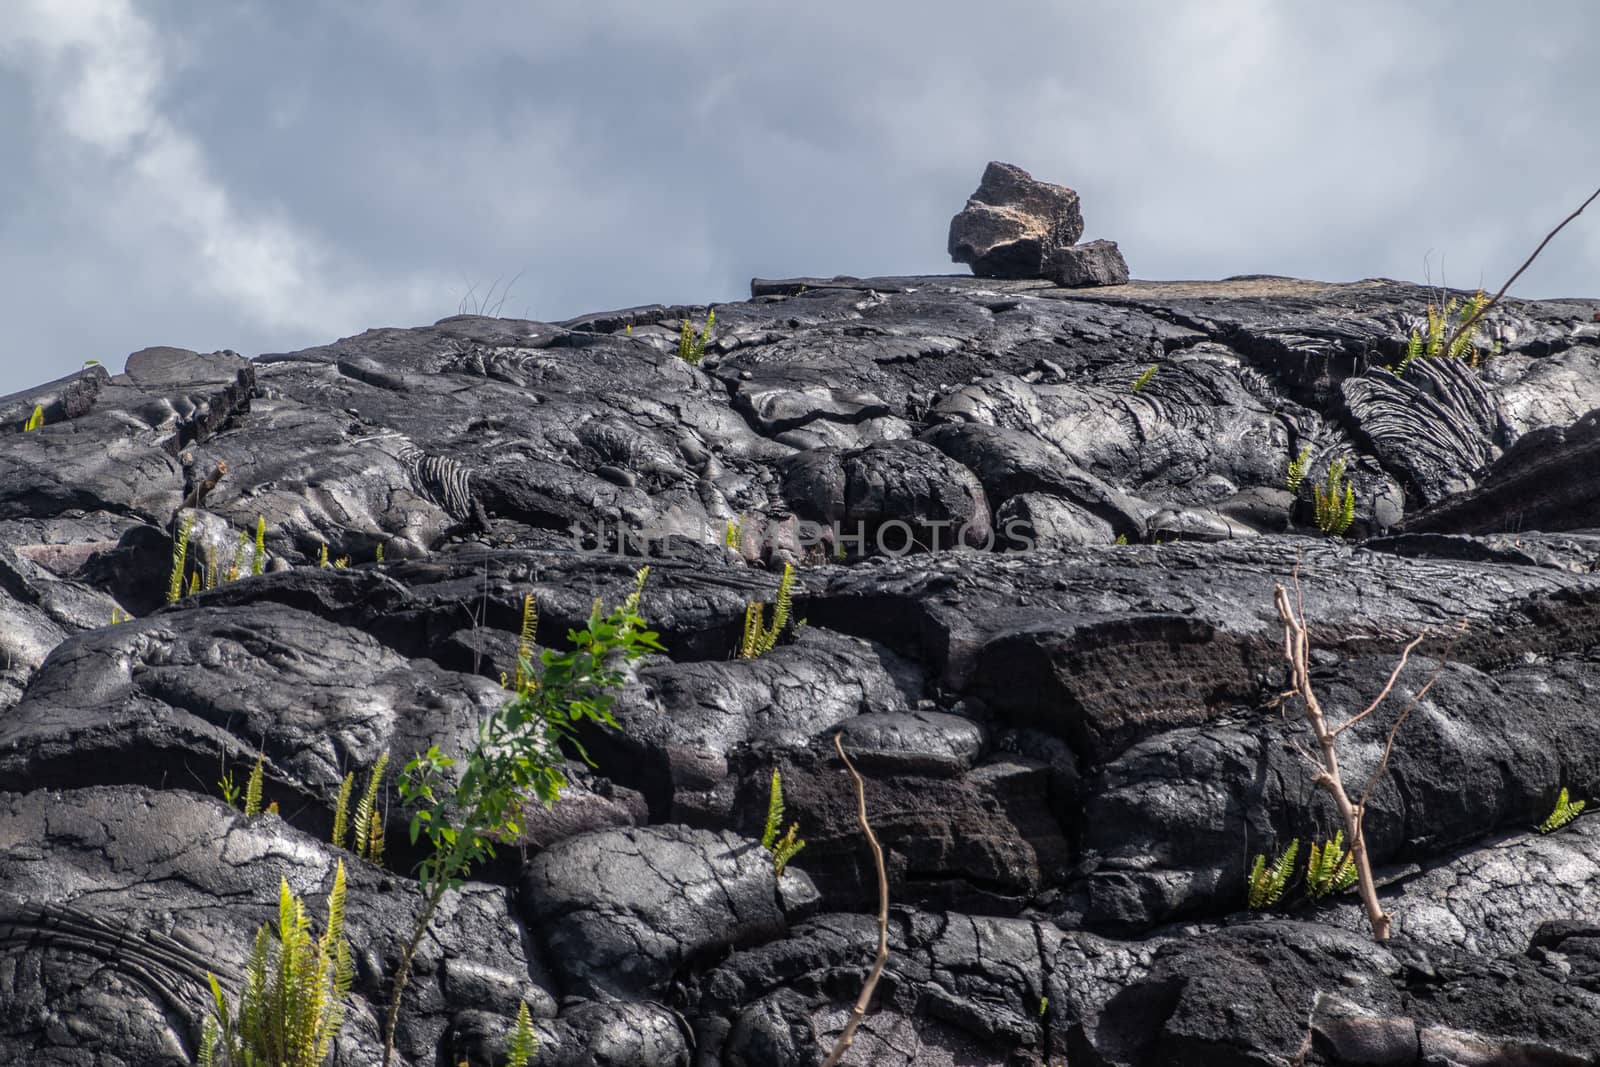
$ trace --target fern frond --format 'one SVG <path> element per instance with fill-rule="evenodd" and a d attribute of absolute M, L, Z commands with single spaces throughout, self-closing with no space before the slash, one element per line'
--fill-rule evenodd
<path fill-rule="evenodd" d="M 1142 392 L 1154 377 L 1158 369 L 1158 365 L 1151 365 L 1137 377 L 1133 383 L 1131 388 L 1134 393 Z"/>
<path fill-rule="evenodd" d="M 781 877 L 788 862 L 800 851 L 805 847 L 805 842 L 797 838 L 798 823 L 792 823 L 784 837 L 776 842 L 772 850 L 775 877 Z"/>
<path fill-rule="evenodd" d="M 771 850 L 776 840 L 778 828 L 783 818 L 784 808 L 780 770 L 775 768 L 770 781 L 768 810 L 761 843 L 764 849 Z"/>
<path fill-rule="evenodd" d="M 742 548 L 742 516 L 735 520 L 728 520 L 725 525 L 724 540 L 725 547 L 736 550 Z"/>
<path fill-rule="evenodd" d="M 384 545 L 381 543 L 376 546 L 375 562 L 381 564 L 385 562 L 385 556 Z"/>
<path fill-rule="evenodd" d="M 226 581 L 231 582 L 236 581 L 240 576 L 241 563 L 249 540 L 248 531 L 241 530 L 238 539 L 234 553 L 226 574 Z"/>
<path fill-rule="evenodd" d="M 167 603 L 174 603 L 183 597 L 184 585 L 183 578 L 187 564 L 188 548 L 194 520 L 192 512 L 186 512 L 179 526 L 178 533 L 174 543 L 167 599 Z"/>
<path fill-rule="evenodd" d="M 264 753 L 258 752 L 258 758 L 247 780 L 243 812 L 246 817 L 254 817 L 261 813 L 262 794 L 264 774 Z"/>
<path fill-rule="evenodd" d="M 258 516 L 258 521 L 256 527 L 251 565 L 251 575 L 256 576 L 262 574 L 266 560 L 266 550 L 264 545 L 265 525 L 264 516 Z"/>
<path fill-rule="evenodd" d="M 1560 790 L 1554 812 L 1538 827 L 1540 834 L 1548 834 L 1563 827 L 1575 819 L 1585 809 L 1586 801 L 1569 802 L 1568 789 L 1564 787 Z"/>
<path fill-rule="evenodd" d="M 354 783 L 355 775 L 353 771 L 346 774 L 341 785 L 336 802 L 331 842 L 337 848 L 344 848 L 348 832 L 348 807 Z"/>
<path fill-rule="evenodd" d="M 1299 841 L 1297 837 L 1269 867 L 1266 854 L 1258 854 L 1252 867 L 1248 884 L 1247 903 L 1252 910 L 1269 906 L 1279 900 L 1293 872 L 1294 862 L 1298 853 Z"/>
<path fill-rule="evenodd" d="M 382 865 L 385 843 L 385 833 L 381 813 L 374 811 L 371 817 L 371 828 L 368 835 L 367 848 L 367 858 L 375 865 Z"/>
<path fill-rule="evenodd" d="M 770 651 L 775 645 L 777 638 L 789 623 L 792 604 L 792 593 L 794 581 L 794 570 L 791 564 L 785 563 L 777 591 L 773 625 L 764 641 L 766 651 Z"/>
<path fill-rule="evenodd" d="M 328 545 L 324 542 L 320 547 L 319 553 L 318 566 L 321 568 L 330 568 Z"/>
<path fill-rule="evenodd" d="M 1339 830 L 1331 841 L 1311 844 L 1306 875 L 1306 887 L 1309 896 L 1314 900 L 1349 887 L 1356 879 L 1357 873 L 1352 852 L 1343 848 L 1343 831 Z"/>
<path fill-rule="evenodd" d="M 507 1051 L 507 1067 L 528 1067 L 529 1062 L 538 1049 L 538 1042 L 534 1032 L 530 1013 L 526 1001 L 520 1001 L 515 1023 Z"/>
<path fill-rule="evenodd" d="M 523 603 L 522 620 L 517 651 L 517 660 L 513 685 L 513 691 L 519 694 L 528 689 L 534 681 L 530 670 L 533 660 L 538 619 L 536 604 L 532 594 L 526 594 Z"/>
<path fill-rule="evenodd" d="M 1287 472 L 1287 486 L 1291 493 L 1297 493 L 1304 480 L 1311 452 L 1311 445 L 1305 445 L 1297 456 L 1290 459 Z"/>
<path fill-rule="evenodd" d="M 36 405 L 24 425 L 24 432 L 31 432 L 36 431 L 44 425 L 44 413 L 41 405 Z"/>
<path fill-rule="evenodd" d="M 1404 356 L 1396 369 L 1396 373 L 1403 373 L 1407 366 L 1414 360 L 1422 356 L 1424 344 L 1420 331 L 1413 330 L 1407 343 Z"/>
<path fill-rule="evenodd" d="M 376 813 L 376 803 L 382 780 L 389 761 L 389 754 L 387 750 L 378 757 L 372 770 L 366 787 L 356 807 L 354 815 L 354 850 L 357 855 L 370 860 L 370 841 L 371 829 Z"/>
<path fill-rule="evenodd" d="M 747 605 L 743 634 L 741 641 L 739 654 L 740 658 L 756 658 L 764 627 L 762 605 L 756 602 L 752 602 Z"/>

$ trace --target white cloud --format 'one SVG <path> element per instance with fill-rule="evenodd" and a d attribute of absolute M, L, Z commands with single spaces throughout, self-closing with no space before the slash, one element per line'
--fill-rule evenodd
<path fill-rule="evenodd" d="M 232 314 L 266 328 L 334 334 L 405 311 L 438 282 L 402 277 L 381 285 L 348 280 L 360 265 L 341 264 L 319 236 L 260 206 L 241 204 L 214 174 L 202 144 L 170 117 L 163 107 L 171 63 L 154 28 L 125 0 L 20 0 L 0 22 L 0 61 L 19 69 L 31 83 L 38 106 L 77 150 L 50 153 L 56 183 L 78 184 L 76 203 L 98 206 L 98 223 L 106 240 L 138 251 L 147 268 L 166 272 L 167 284 L 187 286 L 195 298 L 226 304 Z"/>

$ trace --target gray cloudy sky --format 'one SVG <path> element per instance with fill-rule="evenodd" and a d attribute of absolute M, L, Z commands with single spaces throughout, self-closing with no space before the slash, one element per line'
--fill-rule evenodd
<path fill-rule="evenodd" d="M 1342 281 L 1377 275 L 1496 288 L 1552 226 L 1600 183 L 1600 4 L 1535 0 L 1513 16 L 1504 2 L 1143 2 L 584 0 L 323 3 L 293 0 L 5 0 L 0 50 L 0 394 L 63 375 L 92 357 L 119 371 L 126 353 L 150 345 L 282 352 L 376 327 L 428 324 L 518 273 L 501 313 L 549 320 L 640 303 L 742 300 L 751 276 L 959 272 L 945 252 L 948 223 L 994 158 L 1080 191 L 1089 237 L 1117 239 L 1136 278 L 1198 278 L 1266 272 Z M 1524 296 L 1600 296 L 1600 206 L 1565 230 L 1513 291 Z"/>

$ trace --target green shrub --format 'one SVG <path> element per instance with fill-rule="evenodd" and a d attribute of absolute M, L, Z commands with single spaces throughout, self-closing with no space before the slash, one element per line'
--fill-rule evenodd
<path fill-rule="evenodd" d="M 384 1065 L 392 1063 L 399 1004 L 418 947 L 445 892 L 459 887 L 472 868 L 495 856 L 495 841 L 521 835 L 521 811 L 530 795 L 550 807 L 565 785 L 563 743 L 571 744 L 586 761 L 588 757 L 576 737 L 577 724 L 585 720 L 602 727 L 618 728 L 611 711 L 616 692 L 627 680 L 626 666 L 650 652 L 664 651 L 657 634 L 647 629 L 638 609 L 649 568 L 639 570 L 632 593 L 608 614 L 596 599 L 585 629 L 568 631 L 571 652 L 542 651 L 540 675 L 479 724 L 477 743 L 461 761 L 432 748 L 409 761 L 397 781 L 402 800 L 412 811 L 410 837 L 413 844 L 426 837 L 430 851 L 417 868 L 422 905 L 410 939 L 402 951 L 386 1019 Z"/>

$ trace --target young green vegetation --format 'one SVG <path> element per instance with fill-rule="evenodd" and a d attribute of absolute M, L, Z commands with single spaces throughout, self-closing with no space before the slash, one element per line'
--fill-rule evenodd
<path fill-rule="evenodd" d="M 382 565 L 385 561 L 385 554 L 384 545 L 381 543 L 376 546 L 375 562 Z"/>
<path fill-rule="evenodd" d="M 1140 393 L 1148 385 L 1155 375 L 1158 369 L 1158 365 L 1152 365 L 1143 371 L 1132 384 L 1131 388 L 1133 393 Z"/>
<path fill-rule="evenodd" d="M 354 851 L 360 856 L 375 864 L 381 864 L 383 848 L 383 822 L 377 807 L 377 799 L 389 760 L 389 754 L 386 750 L 378 758 L 369 776 L 368 783 L 355 809 L 354 820 Z"/>
<path fill-rule="evenodd" d="M 180 524 L 174 543 L 171 570 L 167 595 L 167 603 L 176 603 L 184 594 L 184 575 L 187 565 L 189 543 L 194 521 L 193 512 L 186 512 Z"/>
<path fill-rule="evenodd" d="M 261 813 L 262 793 L 264 781 L 264 753 L 258 753 L 258 757 L 247 780 L 244 796 L 243 814 L 247 817 L 255 817 Z"/>
<path fill-rule="evenodd" d="M 538 1042 L 533 1029 L 531 1017 L 526 1001 L 520 1001 L 513 1031 L 508 1047 L 507 1058 L 507 1067 L 526 1067 L 538 1048 Z"/>
<path fill-rule="evenodd" d="M 24 432 L 31 432 L 36 431 L 44 425 L 44 414 L 42 406 L 36 405 L 33 409 L 29 417 L 25 422 L 24 428 Z"/>
<path fill-rule="evenodd" d="M 421 906 L 410 939 L 402 951 L 385 1022 L 385 1067 L 392 1062 L 399 1007 L 417 949 L 445 893 L 460 886 L 471 869 L 495 855 L 494 843 L 521 834 L 521 811 L 530 794 L 550 807 L 565 787 L 563 741 L 588 759 L 575 734 L 584 719 L 600 727 L 618 728 L 611 711 L 616 691 L 626 682 L 628 665 L 651 652 L 664 651 L 657 634 L 647 629 L 638 609 L 649 568 L 640 569 L 631 594 L 607 614 L 597 599 L 584 629 L 568 631 L 571 652 L 542 651 L 540 675 L 479 724 L 474 749 L 458 761 L 433 747 L 409 761 L 397 782 L 402 801 L 414 811 L 409 828 L 413 844 L 425 836 L 431 852 L 418 867 Z"/>
<path fill-rule="evenodd" d="M 761 844 L 773 857 L 775 877 L 781 877 L 788 862 L 805 846 L 805 842 L 797 837 L 798 823 L 791 823 L 787 831 L 782 837 L 778 837 L 778 829 L 783 820 L 784 806 L 780 772 L 774 768 L 770 785 L 768 811 Z"/>
<path fill-rule="evenodd" d="M 1250 909 L 1259 909 L 1272 905 L 1278 901 L 1292 875 L 1300 841 L 1296 837 L 1289 845 L 1269 866 L 1266 854 L 1257 854 L 1249 877 L 1247 900 Z"/>
<path fill-rule="evenodd" d="M 538 619 L 536 604 L 532 594 L 527 594 L 524 598 L 518 642 L 515 674 L 510 687 L 514 693 L 521 693 L 532 686 L 534 678 L 533 666 Z M 502 675 L 501 687 L 506 687 L 506 678 Z"/>
<path fill-rule="evenodd" d="M 131 621 L 131 617 L 118 606 L 113 604 L 110 622 L 112 626 L 121 623 Z"/>
<path fill-rule="evenodd" d="M 1550 816 L 1539 825 L 1538 829 L 1541 834 L 1549 834 L 1563 827 L 1575 819 L 1585 809 L 1586 801 L 1569 802 L 1569 792 L 1564 786 L 1559 793 L 1556 805 Z"/>
<path fill-rule="evenodd" d="M 724 538 L 724 546 L 730 549 L 739 550 L 742 545 L 742 516 L 735 520 L 728 520 L 725 525 Z"/>
<path fill-rule="evenodd" d="M 381 865 L 384 851 L 384 820 L 377 807 L 378 797 L 389 760 L 389 754 L 386 750 L 379 756 L 369 774 L 367 784 L 356 805 L 354 816 L 354 838 L 351 847 L 358 856 L 376 865 Z M 351 829 L 349 807 L 355 781 L 355 771 L 350 771 L 343 780 L 336 800 L 331 842 L 335 847 L 344 848 Z"/>
<path fill-rule="evenodd" d="M 1491 301 L 1480 291 L 1463 302 L 1451 296 L 1442 306 L 1434 303 L 1428 305 L 1426 316 L 1426 337 L 1421 331 L 1413 330 L 1400 363 L 1391 370 L 1400 375 L 1415 358 L 1464 359 L 1473 370 L 1479 368 L 1480 354 L 1475 343 L 1482 329 L 1482 315 Z M 1491 345 L 1487 356 L 1499 354 L 1500 344 L 1496 342 Z"/>
<path fill-rule="evenodd" d="M 1331 841 L 1311 844 L 1306 874 L 1306 887 L 1308 895 L 1314 900 L 1345 889 L 1356 882 L 1357 873 L 1351 852 L 1343 848 L 1343 830 L 1338 830 Z"/>
<path fill-rule="evenodd" d="M 714 310 L 708 310 L 707 320 L 704 329 L 697 334 L 692 328 L 687 319 L 682 320 L 679 354 L 680 358 L 692 365 L 698 365 L 704 357 L 706 346 L 710 339 L 715 319 Z"/>
<path fill-rule="evenodd" d="M 245 972 L 243 985 L 231 1010 L 218 978 L 208 973 L 214 1013 L 203 1025 L 197 1064 L 201 1067 L 318 1067 L 326 1061 L 342 1024 L 354 971 L 350 948 L 343 934 L 346 888 L 345 870 L 341 861 L 336 868 L 323 935 L 314 939 L 303 902 L 292 893 L 285 879 L 280 881 L 279 912 L 275 939 L 268 923 L 258 928 Z"/>
<path fill-rule="evenodd" d="M 1341 536 L 1347 532 L 1354 519 L 1354 497 L 1353 482 L 1345 476 L 1345 460 L 1336 458 L 1329 465 L 1325 485 L 1314 485 L 1315 499 L 1315 517 L 1318 528 L 1331 536 Z"/>
<path fill-rule="evenodd" d="M 264 545 L 265 527 L 264 516 L 258 516 L 258 521 L 256 526 L 250 572 L 253 577 L 262 574 L 266 559 L 266 550 Z"/>
<path fill-rule="evenodd" d="M 330 567 L 328 547 L 324 542 L 320 547 L 318 563 L 319 567 L 326 568 Z"/>
<path fill-rule="evenodd" d="M 771 628 L 764 625 L 765 606 L 758 602 L 751 602 L 747 607 L 744 630 L 739 652 L 739 658 L 752 659 L 772 650 L 789 621 L 794 574 L 792 565 L 786 563 L 778 587 Z"/>
<path fill-rule="evenodd" d="M 233 556 L 226 574 L 226 581 L 231 582 L 237 580 L 240 576 L 242 563 L 245 551 L 249 542 L 249 532 L 241 529 Z"/>
<path fill-rule="evenodd" d="M 1306 475 L 1311 451 L 1311 447 L 1308 445 L 1303 448 L 1297 457 L 1290 460 L 1288 465 L 1286 481 L 1287 487 L 1291 493 L 1298 493 Z"/>

